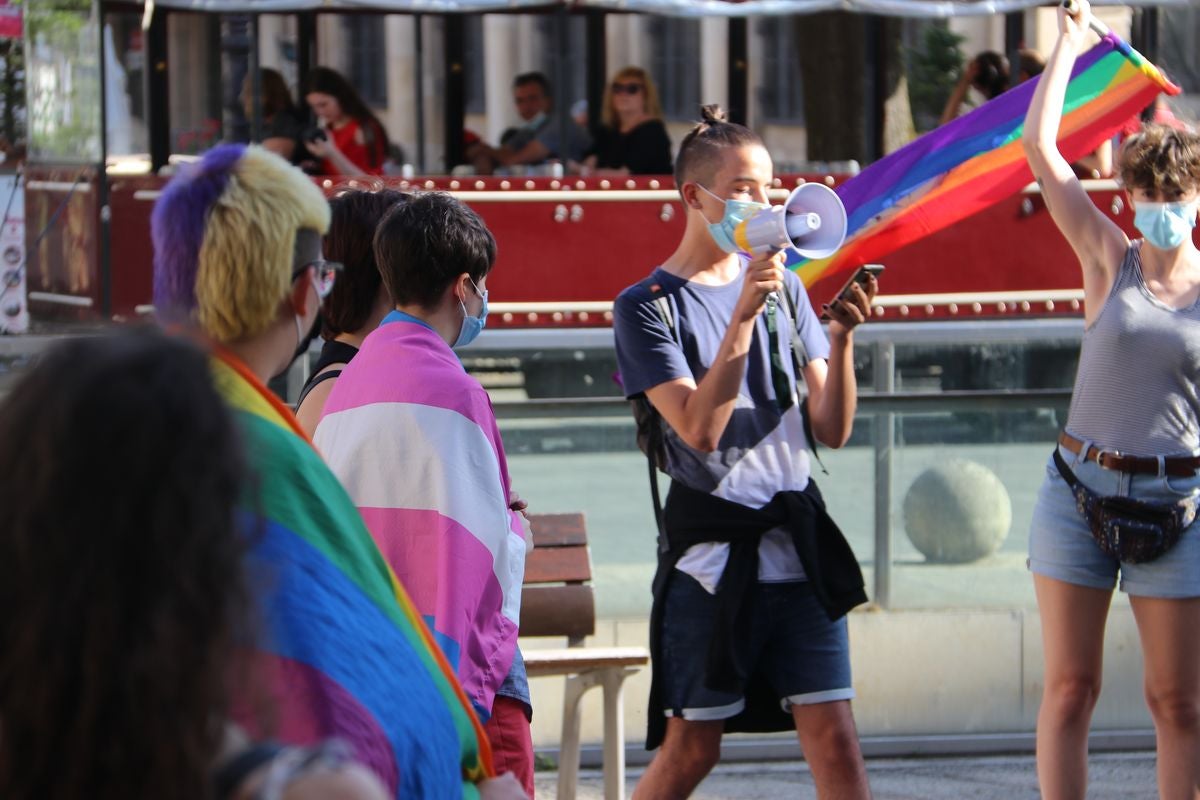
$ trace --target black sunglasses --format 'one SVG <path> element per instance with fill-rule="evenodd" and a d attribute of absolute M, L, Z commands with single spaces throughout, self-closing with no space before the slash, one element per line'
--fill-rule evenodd
<path fill-rule="evenodd" d="M 643 84 L 638 82 L 627 83 L 613 82 L 611 85 L 611 89 L 614 94 L 627 94 L 632 95 L 640 93 L 643 88 Z"/>

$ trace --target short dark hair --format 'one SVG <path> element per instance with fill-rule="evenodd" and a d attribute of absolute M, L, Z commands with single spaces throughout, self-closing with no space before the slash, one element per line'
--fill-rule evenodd
<path fill-rule="evenodd" d="M 748 146 L 763 146 L 762 140 L 756 133 L 742 125 L 728 121 L 724 111 L 716 103 L 701 107 L 702 120 L 683 139 L 676 159 L 674 176 L 677 188 L 681 189 L 685 182 L 696 181 L 705 184 L 711 181 L 720 164 L 720 155 L 726 148 Z"/>
<path fill-rule="evenodd" d="M 400 191 L 385 189 L 376 192 L 352 190 L 330 199 L 331 221 L 324 248 L 326 259 L 343 263 L 344 267 L 322 307 L 322 336 L 330 340 L 340 334 L 357 332 L 367 323 L 382 287 L 381 276 L 375 259 L 373 237 L 379 222 L 391 207 L 408 199 L 409 195 Z"/>
<path fill-rule="evenodd" d="M 519 74 L 514 78 L 513 85 L 513 89 L 530 84 L 536 84 L 542 88 L 544 94 L 548 97 L 551 97 L 551 86 L 549 81 L 545 75 L 539 71 L 534 71 Z"/>
<path fill-rule="evenodd" d="M 102 337 L 74 338 L 49 350 L 15 387 L 0 412 L 0 600 L 0 772 L 0 796 L 8 798 L 88 798 L 165 797 L 201 800 L 210 796 L 211 768 L 221 746 L 236 648 L 248 635 L 250 605 L 244 560 L 249 541 L 236 513 L 245 484 L 242 453 L 231 416 L 214 388 L 206 357 L 196 346 L 152 330 L 135 330 Z"/>
<path fill-rule="evenodd" d="M 446 289 L 457 276 L 465 272 L 477 283 L 492 269 L 496 255 L 496 241 L 480 217 L 465 204 L 446 193 L 429 192 L 413 195 L 408 201 L 394 206 L 387 212 L 376 231 L 374 239 L 375 256 L 384 284 L 397 304 L 416 304 L 424 308 L 435 307 Z"/>

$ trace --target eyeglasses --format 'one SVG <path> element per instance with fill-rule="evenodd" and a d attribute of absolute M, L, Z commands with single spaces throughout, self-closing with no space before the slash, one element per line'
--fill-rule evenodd
<path fill-rule="evenodd" d="M 635 95 L 639 93 L 643 90 L 643 84 L 636 82 L 629 83 L 613 82 L 611 85 L 611 89 L 614 94 L 624 94 Z"/>
<path fill-rule="evenodd" d="M 293 282 L 310 268 L 315 268 L 314 287 L 320 300 L 326 299 L 331 292 L 335 283 L 337 274 L 343 271 L 344 267 L 342 263 L 321 259 L 308 262 L 295 270 L 292 275 Z"/>

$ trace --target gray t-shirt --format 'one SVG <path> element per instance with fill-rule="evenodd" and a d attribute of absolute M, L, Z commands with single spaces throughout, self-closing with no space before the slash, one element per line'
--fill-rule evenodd
<path fill-rule="evenodd" d="M 1085 335 L 1066 429 L 1076 437 L 1102 447 L 1136 455 L 1167 455 L 1200 453 L 1200 300 L 1185 308 L 1173 309 L 1156 298 L 1146 285 L 1141 269 L 1140 240 L 1130 244 L 1106 301 Z"/>

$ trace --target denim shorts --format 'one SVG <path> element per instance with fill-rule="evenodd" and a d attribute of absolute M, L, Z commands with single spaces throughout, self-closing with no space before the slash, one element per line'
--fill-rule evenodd
<path fill-rule="evenodd" d="M 1172 549 L 1153 561 L 1137 564 L 1123 563 L 1100 550 L 1086 522 L 1077 510 L 1073 493 L 1050 458 L 1034 509 L 1029 542 L 1029 567 L 1032 572 L 1068 583 L 1110 591 L 1120 575 L 1120 589 L 1130 595 L 1161 598 L 1187 598 L 1200 596 L 1200 518 L 1186 529 Z M 1079 481 L 1097 494 L 1126 496 L 1153 502 L 1173 502 L 1200 492 L 1200 476 L 1184 478 L 1162 475 L 1134 474 L 1106 469 L 1091 461 L 1083 461 L 1075 454 L 1060 446 L 1059 452 Z"/>
<path fill-rule="evenodd" d="M 755 611 L 747 642 L 752 651 L 750 663 L 756 664 L 776 692 L 786 713 L 792 706 L 853 699 L 846 617 L 831 622 L 807 581 L 771 583 L 754 582 Z M 716 691 L 705 687 L 705 667 L 709 645 L 717 616 L 717 599 L 688 574 L 678 571 L 673 574 L 665 601 L 662 637 L 662 669 L 665 714 L 674 717 L 677 713 L 687 720 L 723 720 L 737 715 L 746 706 L 743 695 Z"/>

